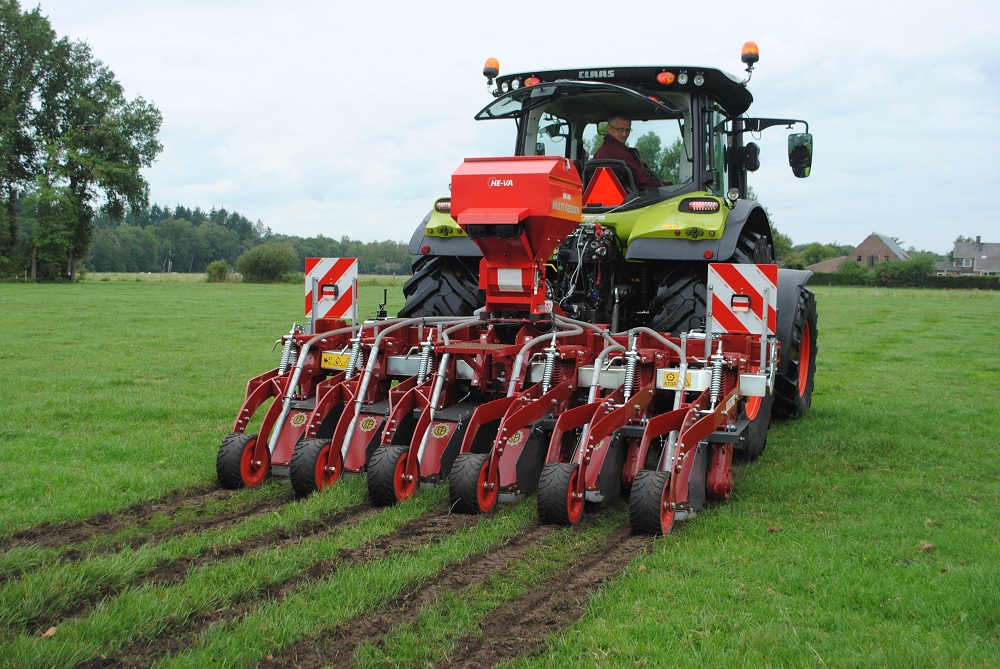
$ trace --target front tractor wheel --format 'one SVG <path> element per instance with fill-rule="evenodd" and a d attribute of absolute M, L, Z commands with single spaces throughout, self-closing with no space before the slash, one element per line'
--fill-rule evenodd
<path fill-rule="evenodd" d="M 499 493 L 499 474 L 496 470 L 490 476 L 490 454 L 462 453 L 456 457 L 449 476 L 449 496 L 452 509 L 456 512 L 467 514 L 489 513 L 495 507 Z"/>
<path fill-rule="evenodd" d="M 342 469 L 341 451 L 332 447 L 329 440 L 311 438 L 302 440 L 296 445 L 290 465 L 289 476 L 296 497 L 303 498 L 328 487 L 339 479 Z"/>
<path fill-rule="evenodd" d="M 575 463 L 550 463 L 543 468 L 538 489 L 537 498 L 538 511 L 541 524 L 569 526 L 579 522 L 584 512 L 584 494 L 576 492 L 578 477 L 582 474 L 579 465 Z"/>
<path fill-rule="evenodd" d="M 257 434 L 232 433 L 223 440 L 217 455 L 217 477 L 220 484 L 225 488 L 234 490 L 244 487 L 255 487 L 261 484 L 268 475 L 270 467 L 270 454 L 266 448 L 261 448 L 262 454 L 255 455 L 257 440 Z"/>
<path fill-rule="evenodd" d="M 630 495 L 629 506 L 630 527 L 633 534 L 650 535 L 666 535 L 672 530 L 675 512 L 668 500 L 670 473 L 664 471 L 640 470 L 636 475 Z"/>
<path fill-rule="evenodd" d="M 418 477 L 409 472 L 409 449 L 406 445 L 381 446 L 373 452 L 368 465 L 368 491 L 372 503 L 377 506 L 391 506 L 412 496 L 418 486 Z"/>

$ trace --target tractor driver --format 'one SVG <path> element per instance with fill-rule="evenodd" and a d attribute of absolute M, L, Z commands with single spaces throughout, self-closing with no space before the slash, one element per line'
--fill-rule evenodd
<path fill-rule="evenodd" d="M 632 122 L 630 116 L 624 112 L 619 111 L 614 113 L 609 117 L 606 134 L 602 143 L 596 152 L 593 159 L 623 160 L 631 171 L 639 189 L 654 189 L 670 183 L 662 182 L 642 160 L 637 150 L 626 145 L 626 141 L 631 133 Z"/>

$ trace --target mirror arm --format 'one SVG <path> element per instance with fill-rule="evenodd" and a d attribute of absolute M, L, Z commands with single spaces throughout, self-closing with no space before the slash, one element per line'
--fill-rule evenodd
<path fill-rule="evenodd" d="M 752 118 L 745 118 L 743 121 L 743 131 L 759 132 L 769 127 L 783 125 L 791 129 L 794 124 L 801 123 L 805 125 L 805 133 L 809 132 L 808 122 L 797 119 Z"/>

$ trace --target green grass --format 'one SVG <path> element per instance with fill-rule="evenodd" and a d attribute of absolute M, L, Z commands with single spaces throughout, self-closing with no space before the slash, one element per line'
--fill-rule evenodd
<path fill-rule="evenodd" d="M 0 470 L 4 479 L 0 492 L 0 536 L 40 522 L 79 518 L 161 496 L 169 491 L 214 481 L 214 459 L 220 441 L 230 431 L 248 379 L 278 365 L 279 351 L 272 352 L 272 344 L 296 322 L 302 323 L 302 286 L 182 283 L 88 283 L 73 285 L 0 284 L 0 303 L 5 311 L 0 326 L 0 383 L 5 399 L 0 405 Z M 363 292 L 358 315 L 373 316 L 383 293 L 375 288 Z M 399 290 L 389 292 L 391 314 L 403 305 Z"/>
<path fill-rule="evenodd" d="M 582 621 L 552 636 L 549 651 L 511 666 L 892 666 L 1000 667 L 1000 464 L 995 403 L 1000 381 L 1000 295 L 993 293 L 817 287 L 820 339 L 813 409 L 802 421 L 773 424 L 766 451 L 756 463 L 736 467 L 734 499 L 711 507 L 679 527 L 596 592 Z M 0 284 L 0 388 L 0 538 L 36 524 L 83 518 L 213 481 L 215 452 L 231 425 L 247 379 L 277 364 L 270 345 L 301 316 L 301 286 L 94 281 L 78 285 Z M 361 500 L 364 484 L 357 478 L 313 498 L 225 527 L 114 551 L 115 542 L 153 530 L 133 526 L 83 545 L 98 552 L 66 563 L 61 548 L 17 547 L 0 558 L 0 645 L 0 666 L 68 666 L 156 635 L 177 621 L 223 607 L 333 555 L 392 531 L 441 501 L 444 488 L 422 492 L 413 503 L 369 515 L 352 527 L 192 569 L 183 583 L 134 585 L 153 567 L 279 528 L 294 528 Z M 358 564 L 297 589 L 282 601 L 257 601 L 242 618 L 211 627 L 166 663 L 172 666 L 243 666 L 319 635 L 327 627 L 383 605 L 408 587 L 518 533 L 535 514 L 531 500 L 412 553 Z M 557 570 L 562 556 L 597 539 L 622 511 L 593 526 L 547 536 L 529 558 L 463 593 L 449 594 L 382 641 L 361 647 L 355 659 L 362 666 L 427 666 L 442 662 L 458 635 L 474 634 L 486 614 Z M 23 622 L 66 607 L 100 589 L 116 591 L 80 616 L 62 620 L 53 639 L 42 639 Z M 211 508 L 237 508 L 258 496 L 280 494 L 281 480 L 260 491 L 245 491 Z M 362 290 L 361 315 L 372 315 L 383 295 L 376 285 Z M 155 520 L 153 529 L 183 522 L 187 512 Z M 397 285 L 390 287 L 390 314 L 403 303 Z"/>

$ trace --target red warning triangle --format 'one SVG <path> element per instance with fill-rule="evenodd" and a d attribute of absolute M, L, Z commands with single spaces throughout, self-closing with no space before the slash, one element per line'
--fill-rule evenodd
<path fill-rule="evenodd" d="M 627 193 L 612 169 L 607 167 L 598 167 L 592 177 L 583 196 L 584 206 L 601 206 L 605 207 L 618 205 L 624 202 Z"/>

